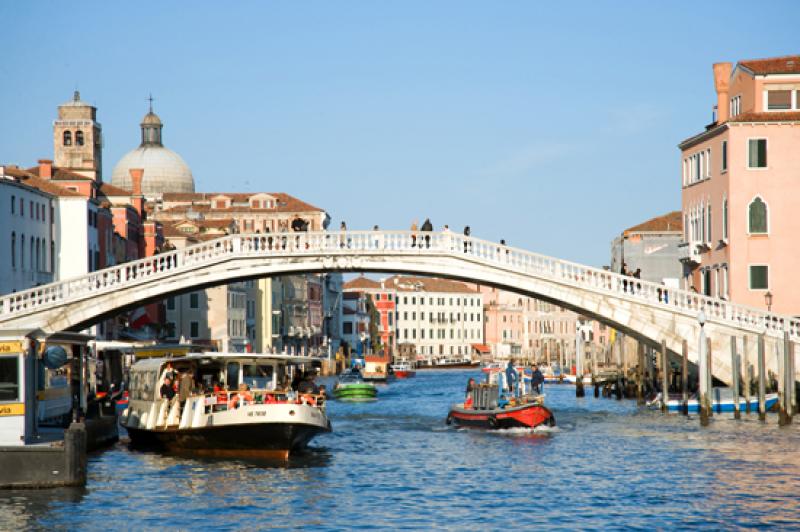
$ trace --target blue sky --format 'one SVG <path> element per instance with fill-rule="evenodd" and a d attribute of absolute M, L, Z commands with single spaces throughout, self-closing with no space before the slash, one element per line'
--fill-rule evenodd
<path fill-rule="evenodd" d="M 5 42 L 0 53 L 0 117 L 0 162 L 33 165 L 37 159 L 52 156 L 52 123 L 58 106 L 79 87 L 83 98 L 97 106 L 104 133 L 104 171 L 109 178 L 116 160 L 139 143 L 139 122 L 147 109 L 146 95 L 153 92 L 156 111 L 165 123 L 164 144 L 182 155 L 192 168 L 198 191 L 285 191 L 329 211 L 336 227 L 343 218 L 350 228 L 407 228 L 412 220 L 430 216 L 437 229 L 446 223 L 458 231 L 469 223 L 474 235 L 597 266 L 609 263 L 610 241 L 625 228 L 680 207 L 678 142 L 709 123 L 714 100 L 711 63 L 800 53 L 797 25 L 800 2 L 664 2 L 366 1 L 358 2 L 1 2 Z"/>

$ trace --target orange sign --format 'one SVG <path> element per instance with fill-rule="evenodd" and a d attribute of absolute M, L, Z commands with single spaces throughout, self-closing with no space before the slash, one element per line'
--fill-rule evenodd
<path fill-rule="evenodd" d="M 15 416 L 24 415 L 25 411 L 25 407 L 23 403 L 15 403 L 11 404 L 0 404 L 0 416 Z"/>

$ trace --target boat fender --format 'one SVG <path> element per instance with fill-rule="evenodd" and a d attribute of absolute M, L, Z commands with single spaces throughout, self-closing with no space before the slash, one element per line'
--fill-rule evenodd
<path fill-rule="evenodd" d="M 495 415 L 489 415 L 488 417 L 488 421 L 489 425 L 493 428 L 497 428 L 498 424 L 497 419 Z"/>
<path fill-rule="evenodd" d="M 453 422 L 453 414 L 451 413 L 449 413 L 446 419 L 446 423 L 447 425 L 451 425 Z"/>

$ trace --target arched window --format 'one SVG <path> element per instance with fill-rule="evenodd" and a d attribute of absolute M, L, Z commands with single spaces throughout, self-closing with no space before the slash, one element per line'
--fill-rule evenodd
<path fill-rule="evenodd" d="M 72 135 L 70 131 L 65 131 L 63 134 L 63 145 L 66 146 L 71 146 L 72 144 Z"/>
<path fill-rule="evenodd" d="M 16 268 L 16 233 L 12 231 L 11 238 L 11 262 L 12 268 Z"/>
<path fill-rule="evenodd" d="M 24 262 L 25 254 L 24 256 L 25 248 L 25 238 L 24 234 L 21 235 L 20 246 L 20 266 L 24 271 L 25 265 L 25 260 Z"/>
<path fill-rule="evenodd" d="M 748 209 L 749 233 L 754 234 L 765 234 L 768 232 L 767 213 L 767 207 L 763 200 L 759 197 L 756 197 L 750 204 Z"/>
<path fill-rule="evenodd" d="M 34 238 L 30 238 L 30 268 L 33 270 L 35 266 L 35 240 Z"/>
<path fill-rule="evenodd" d="M 84 144 L 84 136 L 82 131 L 78 130 L 75 134 L 75 139 L 76 145 L 81 146 L 85 145 Z"/>
<path fill-rule="evenodd" d="M 35 255 L 36 271 L 40 271 L 41 269 L 40 254 L 41 251 L 40 246 L 40 239 L 36 237 L 35 251 Z"/>

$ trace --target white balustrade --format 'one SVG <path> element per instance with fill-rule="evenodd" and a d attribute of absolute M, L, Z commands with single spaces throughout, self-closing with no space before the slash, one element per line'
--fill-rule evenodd
<path fill-rule="evenodd" d="M 313 256 L 340 255 L 350 256 L 443 255 L 476 262 L 517 273 L 539 277 L 581 288 L 639 302 L 694 316 L 703 308 L 709 320 L 734 327 L 780 333 L 786 329 L 793 338 L 800 338 L 800 321 L 683 290 L 670 288 L 654 283 L 533 253 L 499 244 L 452 233 L 396 231 L 346 231 L 341 232 L 238 234 L 108 268 L 79 277 L 55 282 L 5 296 L 0 298 L 0 322 L 37 312 L 43 312 L 96 295 L 155 281 L 231 258 L 259 256 L 269 257 L 307 255 Z"/>

